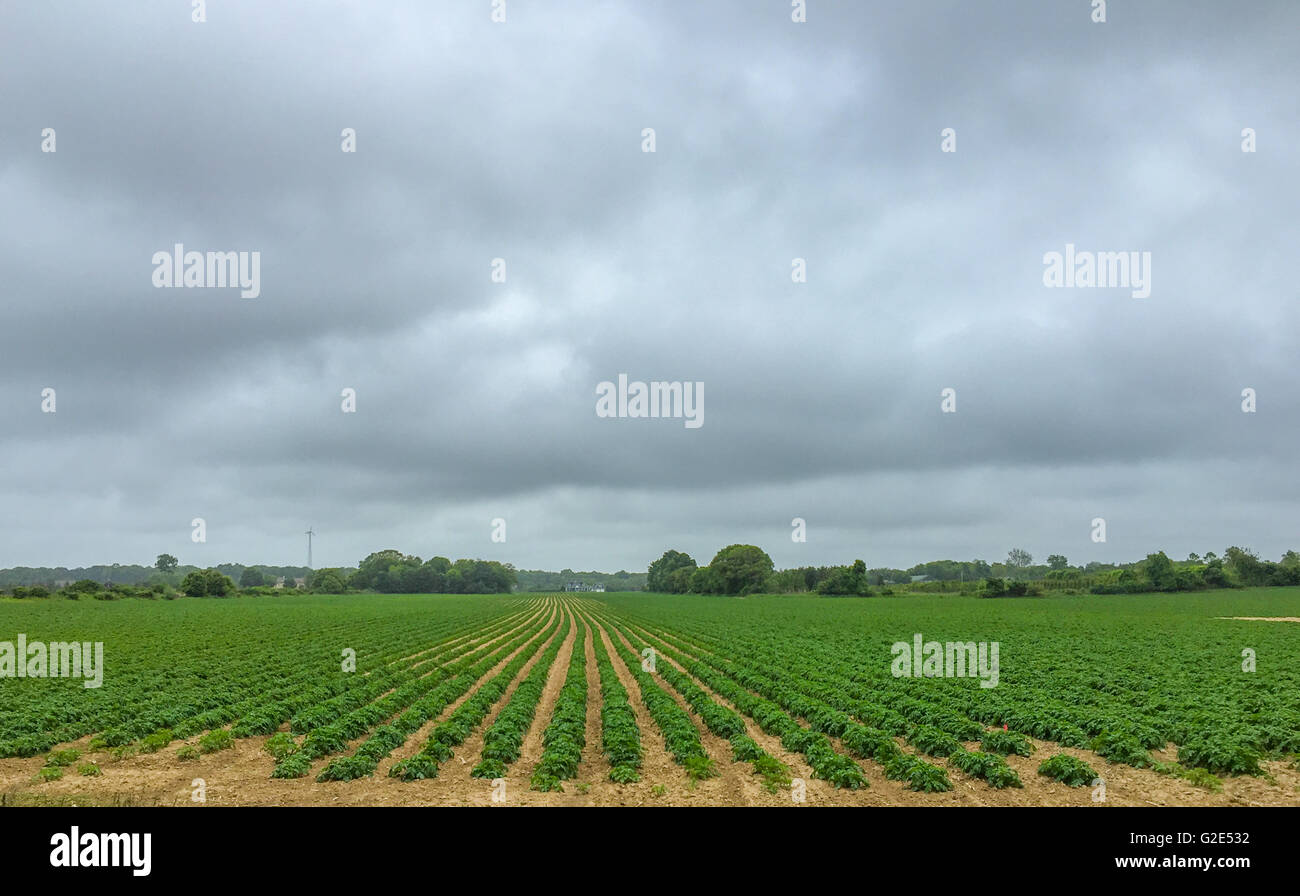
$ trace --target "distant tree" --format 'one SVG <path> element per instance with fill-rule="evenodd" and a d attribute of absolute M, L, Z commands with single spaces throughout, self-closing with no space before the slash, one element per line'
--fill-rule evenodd
<path fill-rule="evenodd" d="M 1172 562 L 1163 551 L 1147 555 L 1144 565 L 1144 573 L 1156 590 L 1175 590 L 1177 586 L 1177 575 L 1176 570 Z"/>
<path fill-rule="evenodd" d="M 1225 564 L 1232 572 L 1241 584 L 1248 585 L 1261 585 L 1266 584 L 1272 571 L 1271 564 L 1261 561 L 1256 554 L 1248 549 L 1233 546 L 1226 550 L 1224 556 Z"/>
<path fill-rule="evenodd" d="M 412 593 L 443 593 L 447 591 L 447 573 L 451 566 L 451 561 L 444 557 L 433 557 L 417 569 L 408 570 L 403 577 L 403 590 Z"/>
<path fill-rule="evenodd" d="M 773 563 L 769 555 L 756 546 L 735 544 L 725 547 L 716 554 L 709 566 L 715 577 L 714 586 L 720 589 L 720 593 L 739 595 L 755 593 L 763 590 L 773 572 Z"/>
<path fill-rule="evenodd" d="M 160 573 L 167 574 L 175 571 L 178 566 L 178 560 L 175 556 L 165 553 L 157 556 L 154 566 Z"/>
<path fill-rule="evenodd" d="M 181 590 L 190 597 L 224 597 L 235 590 L 235 584 L 231 579 L 218 570 L 209 568 L 204 570 L 196 570 L 186 575 L 181 584 Z"/>
<path fill-rule="evenodd" d="M 696 561 L 687 554 L 673 550 L 668 550 L 657 560 L 652 562 L 649 566 L 647 574 L 647 590 L 652 592 L 671 593 L 684 593 L 673 589 L 674 582 L 672 576 L 678 569 L 693 569 L 697 567 Z M 676 581 L 680 583 L 683 577 L 678 577 Z"/>
<path fill-rule="evenodd" d="M 243 570 L 241 575 L 239 584 L 240 588 L 248 588 L 261 587 L 266 584 L 266 578 L 262 571 L 255 567 L 248 567 Z"/>
<path fill-rule="evenodd" d="M 691 592 L 703 594 L 715 594 L 723 592 L 723 587 L 715 570 L 707 566 L 697 568 L 691 572 L 690 585 Z"/>
<path fill-rule="evenodd" d="M 1205 585 L 1215 588 L 1226 588 L 1231 584 L 1223 568 L 1223 561 L 1216 557 L 1209 560 L 1202 574 Z"/>
<path fill-rule="evenodd" d="M 497 594 L 511 592 L 517 583 L 517 570 L 511 565 L 495 561 L 460 559 L 453 564 L 447 575 L 448 590 L 457 593 Z"/>
<path fill-rule="evenodd" d="M 818 593 L 826 595 L 863 595 L 869 592 L 865 563 L 861 560 L 856 560 L 851 566 L 835 567 L 830 574 L 820 582 L 817 589 Z"/>
<path fill-rule="evenodd" d="M 683 594 L 691 591 L 692 580 L 697 568 L 692 562 L 692 565 L 680 567 L 674 570 L 668 577 L 667 592 L 677 594 Z"/>
<path fill-rule="evenodd" d="M 308 589 L 314 593 L 329 594 L 343 594 L 347 589 L 347 582 L 341 570 L 333 568 L 325 568 L 313 571 L 308 580 Z"/>
<path fill-rule="evenodd" d="M 984 597 L 1000 597 L 1005 596 L 1008 592 L 1007 584 L 1004 579 L 996 577 L 990 577 L 985 579 L 982 585 L 980 595 Z"/>
<path fill-rule="evenodd" d="M 1006 563 L 1009 567 L 1023 568 L 1028 567 L 1032 564 L 1033 559 L 1030 553 L 1020 548 L 1016 548 L 1009 551 Z"/>
<path fill-rule="evenodd" d="M 399 551 L 391 549 L 372 553 L 360 562 L 357 573 L 352 577 L 353 587 L 364 590 L 372 589 L 384 593 L 395 593 L 409 590 L 414 591 L 414 584 L 409 585 L 403 581 L 406 576 L 422 566 L 422 560 L 416 556 L 404 555 Z"/>
<path fill-rule="evenodd" d="M 1187 558 L 1187 562 L 1194 564 L 1199 564 L 1201 560 L 1200 556 L 1194 552 L 1190 552 Z"/>
<path fill-rule="evenodd" d="M 1047 564 L 1051 570 L 1062 570 L 1068 567 L 1069 563 L 1066 556 L 1058 554 L 1048 555 Z"/>

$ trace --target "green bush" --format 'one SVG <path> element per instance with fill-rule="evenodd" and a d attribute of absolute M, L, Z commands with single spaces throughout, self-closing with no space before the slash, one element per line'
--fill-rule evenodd
<path fill-rule="evenodd" d="M 1202 787 L 1217 792 L 1222 790 L 1222 783 L 1218 777 L 1202 768 L 1187 768 L 1176 762 L 1154 762 L 1151 767 L 1158 773 L 1179 778 L 1187 781 L 1195 786 Z"/>
<path fill-rule="evenodd" d="M 265 750 L 275 759 L 279 761 L 298 752 L 299 746 L 288 732 L 277 732 L 268 739 L 264 745 Z"/>
<path fill-rule="evenodd" d="M 237 590 L 232 579 L 215 569 L 195 570 L 186 575 L 181 584 L 181 590 L 187 595 L 193 597 L 224 597 Z"/>
<path fill-rule="evenodd" d="M 926 725 L 919 725 L 914 728 L 909 736 L 909 742 L 918 749 L 931 756 L 942 757 L 948 756 L 956 750 L 961 749 L 961 743 L 953 736 L 932 726 Z"/>
<path fill-rule="evenodd" d="M 1186 765 L 1201 767 L 1216 775 L 1262 775 L 1263 771 L 1258 764 L 1260 756 L 1256 750 L 1246 744 L 1231 739 L 1224 735 L 1197 737 L 1190 739 L 1179 748 L 1178 760 Z"/>
<path fill-rule="evenodd" d="M 1140 768 L 1148 766 L 1151 762 L 1151 757 L 1139 739 L 1131 733 L 1123 731 L 1103 732 L 1090 743 L 1089 748 L 1111 762 L 1127 764 Z"/>
<path fill-rule="evenodd" d="M 1002 757 L 991 753 L 967 751 L 963 749 L 955 751 L 949 758 L 955 767 L 973 777 L 985 780 L 994 788 L 1017 787 L 1023 786 L 1018 774 L 1010 768 Z"/>
<path fill-rule="evenodd" d="M 985 579 L 978 596 L 991 598 L 1005 596 L 1007 593 L 1007 584 L 1003 578 L 990 577 Z"/>
<path fill-rule="evenodd" d="M 953 790 L 952 785 L 945 771 L 937 766 L 919 760 L 906 777 L 906 783 L 909 789 L 919 792 L 944 792 Z"/>
<path fill-rule="evenodd" d="M 235 742 L 235 738 L 230 731 L 223 729 L 217 729 L 201 737 L 198 743 L 198 749 L 200 753 L 208 754 L 232 748 Z"/>
<path fill-rule="evenodd" d="M 50 753 L 47 757 L 46 763 L 48 766 L 65 767 L 72 765 L 81 758 L 81 752 L 76 749 L 66 749 Z"/>
<path fill-rule="evenodd" d="M 1018 733 L 1002 730 L 991 730 L 984 734 L 981 743 L 981 749 L 986 752 L 1003 755 L 1017 755 L 1027 757 L 1033 752 L 1034 748 L 1028 739 Z"/>
<path fill-rule="evenodd" d="M 1039 767 L 1038 774 L 1056 779 L 1069 786 L 1075 787 L 1088 785 L 1098 778 L 1096 773 L 1091 767 L 1074 757 L 1067 754 L 1058 754 L 1043 762 Z"/>
<path fill-rule="evenodd" d="M 290 779 L 301 778 L 309 772 L 311 765 L 311 759 L 300 751 L 284 758 L 277 763 L 272 772 L 271 777 L 278 779 Z"/>
<path fill-rule="evenodd" d="M 139 752 L 144 753 L 154 753 L 164 748 L 170 744 L 174 738 L 171 729 L 164 728 L 157 731 L 143 738 L 139 743 Z"/>

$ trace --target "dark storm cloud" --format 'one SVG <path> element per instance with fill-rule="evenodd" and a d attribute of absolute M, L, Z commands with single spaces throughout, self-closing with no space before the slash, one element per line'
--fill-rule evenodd
<path fill-rule="evenodd" d="M 1106 25 L 1091 24 L 1088 3 L 869 5 L 811 1 L 807 25 L 791 24 L 787 4 L 509 4 L 508 24 L 491 24 L 488 4 L 208 4 L 208 23 L 192 24 L 185 5 L 6 7 L 3 16 L 0 200 L 4 206 L 0 445 L 4 565 L 147 561 L 165 549 L 193 563 L 297 561 L 308 522 L 321 531 L 317 563 L 348 564 L 377 548 L 495 557 L 529 567 L 640 568 L 670 545 L 706 557 L 734 540 L 764 544 L 780 565 L 865 560 L 897 567 L 936 557 L 1001 557 L 1013 544 L 1082 561 L 1250 544 L 1270 555 L 1295 545 L 1297 492 L 1288 464 L 1297 433 L 1295 280 L 1296 10 L 1293 5 L 1112 4 Z M 704 382 L 704 425 L 595 417 L 595 384 L 618 377 Z M 180 242 L 190 249 L 261 251 L 262 293 L 151 287 L 152 254 Z M 1069 243 L 1083 250 L 1151 251 L 1152 291 L 1044 288 L 1042 256 Z M 189 542 L 191 518 L 208 520 L 208 544 Z M 1093 517 L 1108 519 L 1109 544 L 1089 541 Z M 1258 389 L 1259 413 L 1240 413 L 1242 388 Z M 39 413 L 44 387 L 58 389 L 58 414 Z M 789 541 L 794 516 L 808 519 L 808 544 Z M 956 389 L 958 413 L 940 414 L 940 389 Z M 489 542 L 489 521 L 508 520 L 507 544 Z M 57 128 L 58 153 L 39 152 L 43 127 Z M 1259 152 L 1240 152 L 1241 128 L 1257 129 Z M 339 152 L 342 128 L 357 129 L 358 153 Z M 340 413 L 342 388 L 357 389 L 358 413 Z M 957 129 L 958 152 L 938 151 L 944 127 Z M 808 283 L 790 282 L 794 257 L 807 259 Z M 507 259 L 507 283 L 489 281 L 494 257 Z M 639 151 L 644 127 L 656 128 L 657 152 Z"/>

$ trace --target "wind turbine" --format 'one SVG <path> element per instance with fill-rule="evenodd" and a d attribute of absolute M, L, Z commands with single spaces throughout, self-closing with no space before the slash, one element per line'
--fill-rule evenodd
<path fill-rule="evenodd" d="M 308 570 L 312 569 L 312 538 L 315 533 L 310 525 L 306 533 L 308 541 L 307 566 Z"/>

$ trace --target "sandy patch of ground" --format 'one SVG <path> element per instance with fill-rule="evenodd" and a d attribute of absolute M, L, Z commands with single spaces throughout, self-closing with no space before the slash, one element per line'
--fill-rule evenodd
<path fill-rule="evenodd" d="M 1248 621 L 1288 622 L 1295 623 L 1300 623 L 1300 617 L 1268 617 L 1246 616 L 1234 616 L 1232 617 L 1215 617 L 1219 619 L 1226 619 Z"/>

